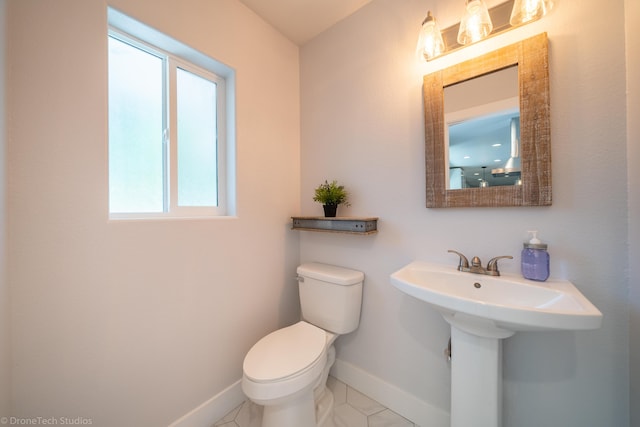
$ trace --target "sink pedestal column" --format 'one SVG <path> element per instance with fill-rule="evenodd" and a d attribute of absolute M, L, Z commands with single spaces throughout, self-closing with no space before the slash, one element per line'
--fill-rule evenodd
<path fill-rule="evenodd" d="M 490 330 L 477 328 L 478 319 L 474 320 L 475 324 L 471 326 L 459 315 L 444 318 L 451 324 L 451 376 L 451 427 L 502 427 L 502 376 L 501 339 L 511 336 L 514 332 L 496 329 L 492 324 Z"/>

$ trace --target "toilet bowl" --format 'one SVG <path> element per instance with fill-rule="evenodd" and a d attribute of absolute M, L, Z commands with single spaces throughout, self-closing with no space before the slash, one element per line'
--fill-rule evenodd
<path fill-rule="evenodd" d="M 331 346 L 337 335 L 325 331 L 302 320 L 294 325 L 276 331 L 264 337 L 254 345 L 245 358 L 243 369 L 242 387 L 244 392 L 253 402 L 264 406 L 262 427 L 305 426 L 318 426 L 316 416 L 321 419 L 331 408 L 327 404 L 324 413 L 316 415 L 316 408 L 323 398 L 327 403 L 326 379 L 335 358 L 335 349 Z"/>
<path fill-rule="evenodd" d="M 298 269 L 302 315 L 302 320 L 295 324 L 273 332 L 258 341 L 246 355 L 243 366 L 242 388 L 246 396 L 255 403 L 264 406 L 262 427 L 309 427 L 324 426 L 333 412 L 333 397 L 326 384 L 330 369 L 335 360 L 334 341 L 342 334 L 351 332 L 358 327 L 362 292 L 363 273 L 339 267 L 316 263 L 302 264 Z"/>

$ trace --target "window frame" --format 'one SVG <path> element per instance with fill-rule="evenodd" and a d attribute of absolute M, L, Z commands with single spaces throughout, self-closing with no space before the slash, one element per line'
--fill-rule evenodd
<path fill-rule="evenodd" d="M 226 187 L 223 180 L 226 175 L 226 126 L 225 110 L 226 106 L 225 81 L 219 76 L 209 71 L 176 57 L 168 57 L 169 98 L 177 101 L 177 69 L 183 69 L 216 84 L 216 140 L 217 160 L 216 164 L 217 186 L 217 206 L 178 206 L 178 146 L 179 142 L 177 120 L 177 102 L 169 101 L 169 140 L 164 143 L 168 145 L 169 156 L 168 167 L 169 167 L 168 212 L 181 217 L 188 216 L 218 216 L 225 215 L 226 197 Z"/>
<path fill-rule="evenodd" d="M 193 218 L 214 218 L 235 216 L 235 112 L 234 108 L 235 72 L 229 67 L 109 7 L 107 37 L 111 37 L 140 49 L 163 60 L 163 190 L 163 212 L 111 212 L 109 205 L 109 219 Z M 217 163 L 216 167 L 217 181 L 217 206 L 178 206 L 178 166 L 177 87 L 176 77 L 178 68 L 194 74 L 216 84 L 216 137 Z"/>

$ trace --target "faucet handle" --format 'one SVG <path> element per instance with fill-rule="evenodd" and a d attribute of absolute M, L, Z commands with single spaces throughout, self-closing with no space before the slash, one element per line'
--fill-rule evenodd
<path fill-rule="evenodd" d="M 464 271 L 464 269 L 469 269 L 469 263 L 467 258 L 461 253 L 457 251 L 453 250 L 448 250 L 449 253 L 454 253 L 458 255 L 459 257 L 459 264 L 457 269 L 460 271 Z"/>
<path fill-rule="evenodd" d="M 498 276 L 500 275 L 498 268 L 498 260 L 501 259 L 513 259 L 513 257 L 508 255 L 506 256 L 500 256 L 492 258 L 488 263 L 486 268 L 487 272 L 492 272 L 489 274 L 493 275 Z"/>

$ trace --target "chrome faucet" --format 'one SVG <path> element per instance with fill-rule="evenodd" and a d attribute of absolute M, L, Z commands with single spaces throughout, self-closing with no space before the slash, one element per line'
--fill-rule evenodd
<path fill-rule="evenodd" d="M 492 258 L 488 263 L 486 268 L 482 267 L 482 264 L 480 258 L 476 256 L 473 257 L 470 266 L 468 259 L 461 253 L 454 250 L 448 250 L 449 253 L 456 253 L 459 257 L 459 264 L 457 269 L 462 272 L 468 272 L 476 274 L 483 274 L 493 276 L 500 276 L 500 273 L 498 269 L 498 259 L 513 259 L 513 256 L 500 256 Z"/>

